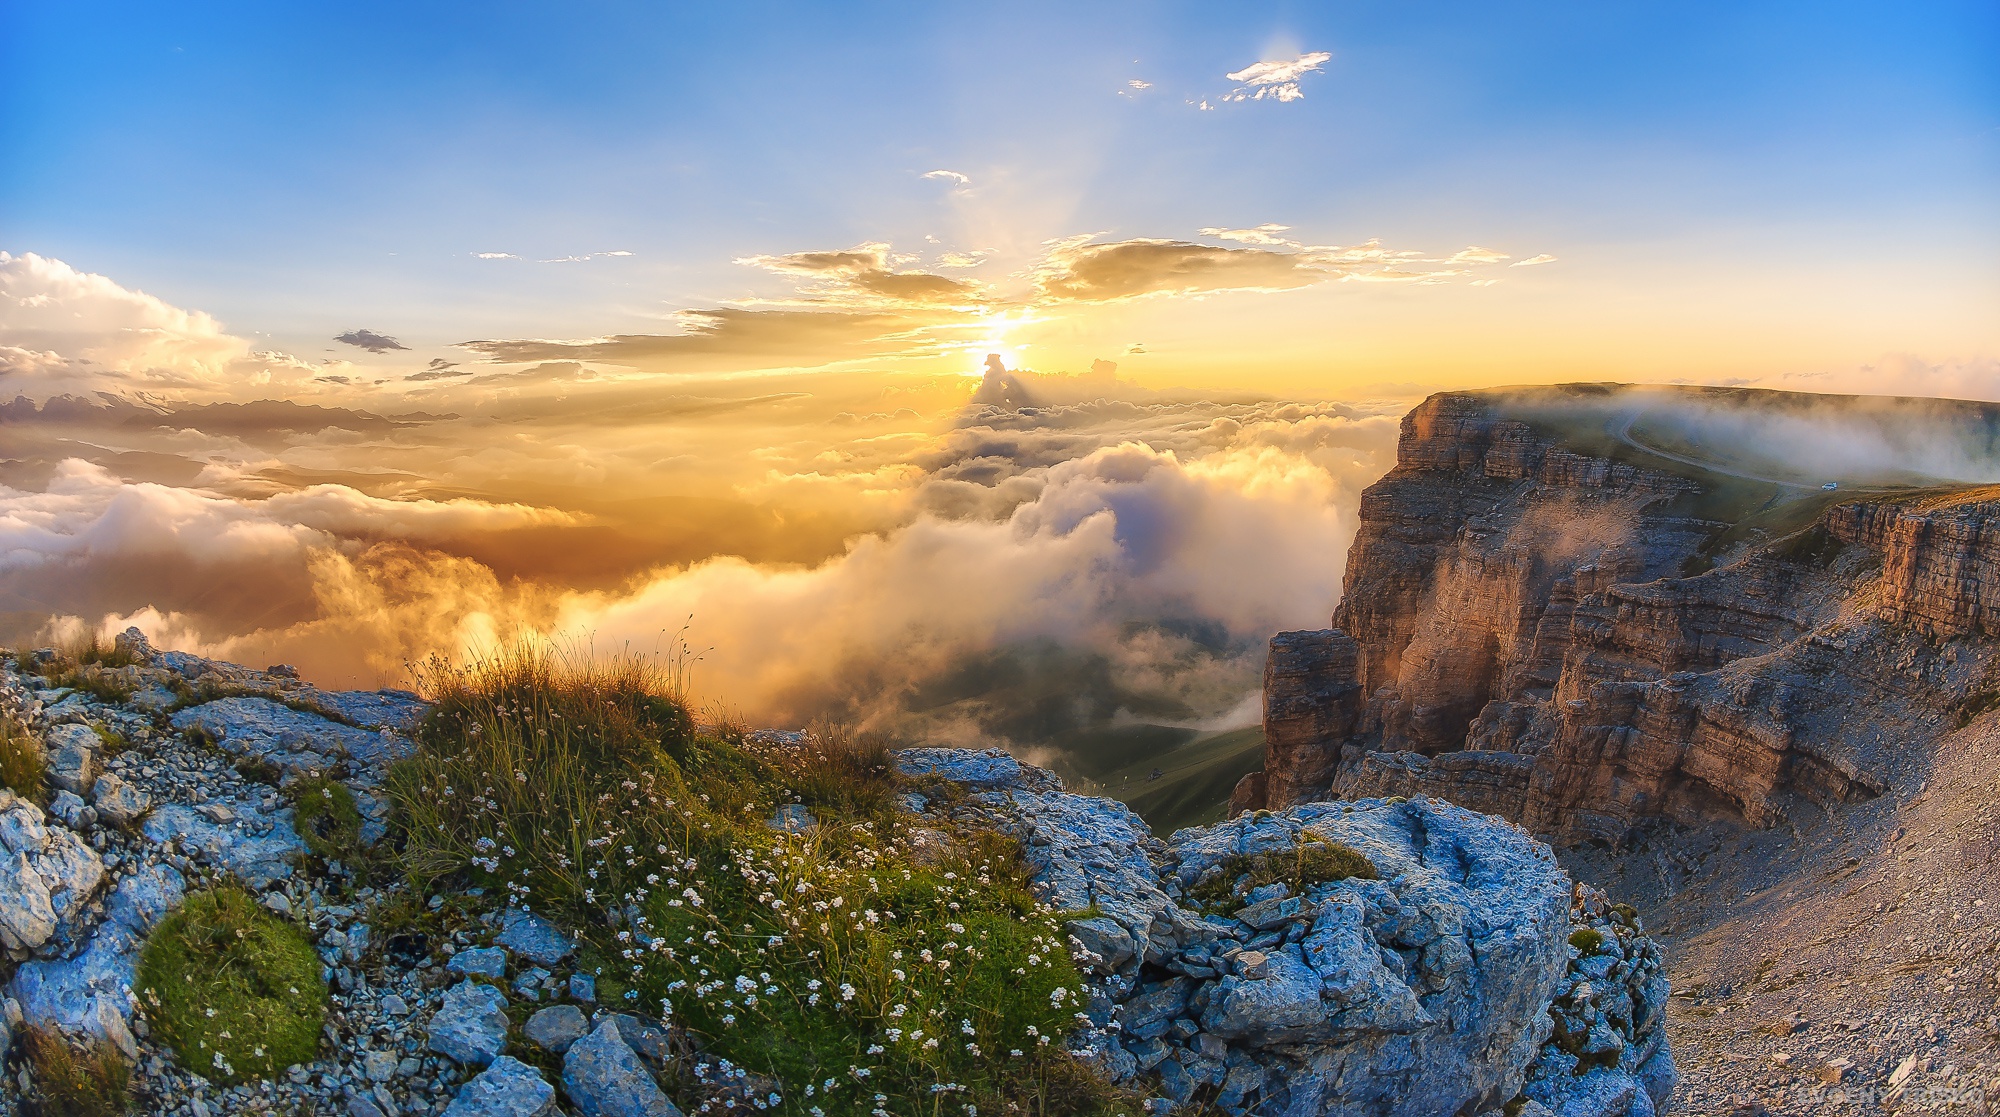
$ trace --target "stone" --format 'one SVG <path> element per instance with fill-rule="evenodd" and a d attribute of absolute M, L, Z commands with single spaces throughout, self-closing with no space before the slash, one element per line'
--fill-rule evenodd
<path fill-rule="evenodd" d="M 430 1022 L 429 1048 L 463 1065 L 481 1067 L 487 1066 L 504 1050 L 509 1023 L 503 994 L 492 986 L 467 980 L 446 991 L 442 1005 Z"/>
<path fill-rule="evenodd" d="M 291 825 L 293 813 L 288 807 L 265 814 L 254 813 L 247 805 L 232 813 L 229 825 L 213 822 L 185 804 L 172 803 L 157 807 L 140 823 L 140 834 L 156 845 L 174 844 L 207 863 L 236 875 L 250 889 L 260 891 L 294 875 L 293 861 L 310 853 Z"/>
<path fill-rule="evenodd" d="M 48 761 L 45 778 L 52 787 L 81 796 L 87 792 L 99 771 L 95 754 L 102 744 L 95 731 L 83 724 L 61 724 L 50 729 L 47 738 Z"/>
<path fill-rule="evenodd" d="M 399 1060 L 398 1056 L 392 1051 L 376 1050 L 367 1052 L 362 1059 L 363 1072 L 368 1079 L 377 1083 L 387 1083 L 395 1077 Z"/>
<path fill-rule="evenodd" d="M 1061 781 L 1051 772 L 1023 764 L 1004 750 L 993 748 L 981 750 L 941 748 L 904 749 L 894 754 L 897 772 L 910 777 L 933 776 L 981 790 L 1018 790 L 1044 792 L 1061 790 Z"/>
<path fill-rule="evenodd" d="M 5 789 L 0 789 L 0 949 L 27 950 L 41 946 L 54 936 L 59 925 L 75 916 L 90 899 L 105 876 L 100 856 L 69 829 L 47 827 L 41 808 Z"/>
<path fill-rule="evenodd" d="M 96 812 L 74 793 L 65 790 L 57 792 L 51 801 L 47 813 L 70 829 L 80 831 L 86 830 L 96 823 Z"/>
<path fill-rule="evenodd" d="M 123 830 L 129 829 L 151 809 L 151 799 L 146 793 L 132 786 L 116 774 L 108 773 L 98 777 L 92 788 L 92 803 L 101 819 L 108 824 Z"/>
<path fill-rule="evenodd" d="M 444 1112 L 443 1117 L 554 1117 L 558 1112 L 554 1088 L 545 1081 L 537 1069 L 504 1054 L 462 1087 Z"/>
<path fill-rule="evenodd" d="M 540 1009 L 530 1017 L 523 1030 L 524 1035 L 532 1042 L 546 1050 L 559 1054 L 565 1052 L 570 1045 L 589 1032 L 588 1021 L 580 1010 L 572 1005 L 559 1005 Z"/>
<path fill-rule="evenodd" d="M 571 999 L 585 1003 L 596 1003 L 596 988 L 594 975 L 582 973 L 571 974 L 568 980 L 568 993 Z"/>
<path fill-rule="evenodd" d="M 409 754 L 408 741 L 396 735 L 349 726 L 260 697 L 226 697 L 178 711 L 170 719 L 173 728 L 182 732 L 200 729 L 227 752 L 256 757 L 278 766 L 288 774 L 321 774 L 338 757 L 347 756 L 366 765 L 381 766 Z"/>
<path fill-rule="evenodd" d="M 628 1046 L 656 1070 L 665 1068 L 673 1059 L 667 1033 L 662 1027 L 630 1014 L 614 1014 L 607 1017 L 618 1029 L 621 1037 Z"/>
<path fill-rule="evenodd" d="M 540 916 L 511 907 L 503 918 L 503 931 L 493 939 L 495 943 L 541 966 L 555 966 L 575 951 L 575 946 L 572 940 L 553 924 Z"/>
<path fill-rule="evenodd" d="M 148 932 L 185 898 L 186 880 L 172 867 L 155 863 L 145 866 L 122 879 L 104 904 L 104 916 L 80 951 L 66 959 L 26 961 L 15 974 L 7 990 L 31 1024 L 125 1047 L 132 1036 L 132 991 L 138 955 Z"/>
<path fill-rule="evenodd" d="M 477 976 L 500 980 L 504 979 L 507 967 L 507 951 L 498 947 L 462 949 L 450 959 L 446 967 L 450 972 L 467 976 Z"/>
<path fill-rule="evenodd" d="M 803 804 L 782 804 L 766 822 L 767 827 L 774 831 L 788 833 L 803 833 L 815 828 L 820 824 L 814 816 Z"/>
<path fill-rule="evenodd" d="M 664 1094 L 622 1036 L 616 1022 L 606 1018 L 590 1034 L 572 1044 L 565 1055 L 562 1078 L 563 1094 L 582 1117 L 681 1117 L 680 1112 Z"/>

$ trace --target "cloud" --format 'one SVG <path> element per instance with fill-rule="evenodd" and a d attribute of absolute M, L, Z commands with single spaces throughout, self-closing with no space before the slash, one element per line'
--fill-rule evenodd
<path fill-rule="evenodd" d="M 976 283 L 919 271 L 898 272 L 892 269 L 888 243 L 872 241 L 847 250 L 806 252 L 738 258 L 737 263 L 762 268 L 776 273 L 808 278 L 816 282 L 803 291 L 805 298 L 854 304 L 967 305 L 979 301 L 979 288 Z"/>
<path fill-rule="evenodd" d="M 1245 229 L 1207 228 L 1200 230 L 1202 235 L 1246 244 L 1262 246 L 1297 246 L 1297 241 L 1277 235 L 1289 230 L 1289 226 L 1272 223 L 1268 223 Z"/>
<path fill-rule="evenodd" d="M 946 252 L 940 255 L 936 266 L 941 268 L 960 269 L 968 269 L 980 266 L 990 254 L 987 250 L 976 250 L 972 252 Z"/>
<path fill-rule="evenodd" d="M 1536 266 L 1556 261 L 1555 255 L 1542 254 L 1514 262 L 1511 267 Z"/>
<path fill-rule="evenodd" d="M 1509 255 L 1476 246 L 1468 246 L 1449 257 L 1447 262 L 1455 264 L 1492 264 L 1510 259 Z"/>
<path fill-rule="evenodd" d="M 631 257 L 635 253 L 625 250 L 616 250 L 599 252 L 580 254 L 537 260 L 538 264 L 586 262 L 599 257 Z"/>
<path fill-rule="evenodd" d="M 500 252 L 480 252 L 474 254 L 476 258 L 486 260 L 509 259 L 521 259 L 518 255 L 512 253 Z"/>
<path fill-rule="evenodd" d="M 385 352 L 409 349 L 393 338 L 365 329 L 348 331 L 333 338 L 333 340 L 379 354 Z"/>
<path fill-rule="evenodd" d="M 81 271 L 62 261 L 30 253 L 17 256 L 0 251 L 0 379 L 12 390 L 38 395 L 85 391 L 157 392 L 180 396 L 225 393 L 248 384 L 264 387 L 308 380 L 316 371 L 304 361 L 284 354 L 254 351 L 248 341 L 230 334 L 209 314 L 177 308 L 150 294 L 125 288 L 105 276 Z"/>
<path fill-rule="evenodd" d="M 542 361 L 596 361 L 656 372 L 718 371 L 746 368 L 813 367 L 866 356 L 878 356 L 927 347 L 914 333 L 932 320 L 905 312 L 720 308 L 681 312 L 683 332 L 676 334 L 630 334 L 583 340 L 479 340 L 461 344 L 490 361 L 509 364 Z"/>
<path fill-rule="evenodd" d="M 410 381 L 426 381 L 467 376 L 471 375 L 471 371 L 459 368 L 457 364 L 441 358 L 433 358 L 425 369 L 413 374 L 407 375 L 404 379 Z"/>
<path fill-rule="evenodd" d="M 969 177 L 959 172 L 943 169 L 938 169 L 923 173 L 921 177 L 925 179 L 949 182 L 958 187 L 964 187 L 969 186 L 971 181 Z"/>
<path fill-rule="evenodd" d="M 1271 99 L 1286 103 L 1304 97 L 1298 81 L 1306 74 L 1319 71 L 1332 57 L 1331 52 L 1310 52 L 1291 59 L 1261 61 L 1226 75 L 1229 80 L 1240 83 L 1239 87 L 1223 97 L 1224 101 L 1264 100 Z"/>

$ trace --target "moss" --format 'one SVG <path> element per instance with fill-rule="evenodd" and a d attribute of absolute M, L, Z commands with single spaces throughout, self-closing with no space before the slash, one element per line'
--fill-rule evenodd
<path fill-rule="evenodd" d="M 328 861 L 352 861 L 361 850 L 360 836 L 362 817 L 352 792 L 343 784 L 330 778 L 316 777 L 297 781 L 286 790 L 294 805 L 294 830 L 316 856 Z"/>
<path fill-rule="evenodd" d="M 26 1117 L 115 1117 L 126 1112 L 129 1106 L 130 1068 L 117 1051 L 102 1045 L 78 1050 L 57 1033 L 32 1028 L 22 1037 L 34 1087 L 22 1108 Z"/>
<path fill-rule="evenodd" d="M 1285 883 L 1295 894 L 1317 885 L 1350 878 L 1379 879 L 1379 872 L 1371 860 L 1355 848 L 1306 830 L 1297 845 L 1287 850 L 1231 857 L 1212 869 L 1190 892 L 1191 898 L 1206 908 L 1230 907 L 1248 892 L 1273 883 Z"/>
<path fill-rule="evenodd" d="M 1596 952 L 1603 944 L 1603 935 L 1593 928 L 1579 928 L 1572 932 L 1568 939 L 1569 944 L 1582 954 L 1587 955 Z"/>
<path fill-rule="evenodd" d="M 245 780 L 277 788 L 282 783 L 283 769 L 262 756 L 246 755 L 235 761 L 234 768 Z"/>
<path fill-rule="evenodd" d="M 184 1066 L 205 1077 L 230 1083 L 271 1076 L 287 1066 L 311 1061 L 317 1051 L 328 1000 L 318 956 L 296 927 L 260 909 L 250 894 L 233 886 L 196 894 L 155 928 L 145 943 L 138 966 L 136 990 L 155 1039 L 174 1049 Z"/>
<path fill-rule="evenodd" d="M 0 785 L 33 802 L 41 803 L 44 797 L 47 761 L 40 742 L 31 732 L 9 717 L 0 717 Z"/>

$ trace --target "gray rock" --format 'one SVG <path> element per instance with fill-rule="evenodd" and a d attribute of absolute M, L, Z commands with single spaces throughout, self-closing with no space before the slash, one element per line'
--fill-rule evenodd
<path fill-rule="evenodd" d="M 496 980 L 504 979 L 507 966 L 507 951 L 497 947 L 463 949 L 451 958 L 446 967 L 448 971 L 462 975 L 487 977 Z"/>
<path fill-rule="evenodd" d="M 412 731 L 430 707 L 416 694 L 404 690 L 346 691 L 329 692 L 313 689 L 306 692 L 313 702 L 340 715 L 358 727 L 369 730 L 390 729 L 403 734 Z"/>
<path fill-rule="evenodd" d="M 158 845 L 176 843 L 192 856 L 238 876 L 250 889 L 260 891 L 293 874 L 292 860 L 309 852 L 292 828 L 292 811 L 288 808 L 262 814 L 240 804 L 229 824 L 213 822 L 183 804 L 167 804 L 152 811 L 139 826 L 144 838 Z"/>
<path fill-rule="evenodd" d="M 588 1021 L 580 1010 L 572 1005 L 559 1005 L 541 1009 L 530 1017 L 523 1030 L 525 1037 L 544 1049 L 560 1054 L 589 1031 Z"/>
<path fill-rule="evenodd" d="M 621 1037 L 642 1059 L 657 1070 L 665 1067 L 672 1059 L 667 1033 L 663 1028 L 630 1014 L 615 1014 L 606 1018 L 617 1026 Z"/>
<path fill-rule="evenodd" d="M 773 831 L 791 833 L 802 833 L 816 828 L 819 824 L 815 816 L 802 804 L 785 804 L 780 806 L 766 822 L 767 827 Z"/>
<path fill-rule="evenodd" d="M 19 967 L 8 989 L 30 1024 L 126 1047 L 131 1038 L 132 988 L 138 954 L 149 930 L 185 897 L 185 880 L 170 866 L 151 864 L 124 878 L 104 904 L 104 916 L 81 951 L 63 960 L 32 960 Z"/>
<path fill-rule="evenodd" d="M 151 807 L 150 796 L 129 784 L 116 774 L 108 773 L 98 777 L 92 788 L 92 802 L 101 820 L 120 829 L 130 829 Z"/>
<path fill-rule="evenodd" d="M 508 910 L 504 918 L 502 932 L 494 938 L 495 943 L 542 966 L 555 966 L 575 951 L 574 943 L 553 924 L 541 917 L 516 908 Z"/>
<path fill-rule="evenodd" d="M 182 710 L 172 716 L 171 725 L 182 732 L 199 728 L 228 752 L 259 757 L 292 774 L 322 772 L 334 759 L 345 754 L 365 764 L 384 764 L 408 754 L 407 742 L 393 735 L 349 726 L 260 697 L 227 697 Z"/>
<path fill-rule="evenodd" d="M 571 974 L 568 980 L 568 993 L 571 999 L 585 1003 L 596 1003 L 596 989 L 594 976 L 583 973 Z"/>
<path fill-rule="evenodd" d="M 348 1117 L 386 1117 L 383 1110 L 369 1095 L 357 1093 L 348 1096 L 345 1102 L 345 1112 Z"/>
<path fill-rule="evenodd" d="M 573 1044 L 565 1056 L 562 1083 L 564 1094 L 582 1117 L 682 1117 L 679 1111 L 657 1085 L 623 1037 L 614 1021 L 606 1018 L 592 1033 Z"/>
<path fill-rule="evenodd" d="M 75 793 L 65 790 L 56 793 L 49 806 L 47 814 L 73 830 L 84 831 L 96 822 L 97 814 Z"/>
<path fill-rule="evenodd" d="M 50 941 L 60 924 L 79 912 L 103 880 L 104 868 L 99 855 L 69 830 L 48 827 L 41 809 L 5 789 L 0 789 L 0 947 L 10 950 L 32 949 Z"/>
<path fill-rule="evenodd" d="M 442 1006 L 431 1020 L 428 1047 L 463 1065 L 485 1067 L 504 1050 L 509 1019 L 505 1011 L 505 996 L 495 987 L 467 980 L 445 992 Z"/>
<path fill-rule="evenodd" d="M 1023 764 L 1016 758 L 1000 749 L 977 750 L 940 748 L 903 749 L 894 755 L 897 772 L 907 776 L 934 776 L 981 790 L 1061 791 L 1061 779 L 1046 770 Z"/>
<path fill-rule="evenodd" d="M 48 731 L 48 750 L 47 779 L 51 786 L 80 796 L 85 794 L 98 773 L 96 754 L 101 742 L 95 731 L 83 724 L 61 724 Z"/>
<path fill-rule="evenodd" d="M 547 1083 L 536 1069 L 504 1054 L 462 1087 L 444 1112 L 443 1117 L 552 1117 L 558 1112 L 554 1088 Z"/>
<path fill-rule="evenodd" d="M 399 1060 L 398 1056 L 392 1051 L 377 1050 L 368 1052 L 363 1056 L 362 1065 L 364 1075 L 370 1080 L 377 1083 L 385 1083 L 391 1081 L 395 1076 Z"/>

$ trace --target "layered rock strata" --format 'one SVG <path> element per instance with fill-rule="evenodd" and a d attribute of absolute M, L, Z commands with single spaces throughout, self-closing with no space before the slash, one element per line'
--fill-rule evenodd
<path fill-rule="evenodd" d="M 1800 486 L 1758 484 L 1626 450 L 1600 436 L 1594 455 L 1569 448 L 1579 426 L 1622 429 L 1614 396 L 1562 431 L 1548 421 L 1555 393 L 1434 396 L 1404 419 L 1397 466 L 1364 494 L 1340 604 L 1327 631 L 1282 633 L 1272 641 L 1265 690 L 1267 750 L 1262 785 L 1239 788 L 1234 808 L 1281 807 L 1331 796 L 1436 795 L 1560 838 L 1621 839 L 1645 817 L 1774 824 L 1795 798 L 1825 804 L 1869 798 L 1887 787 L 1911 735 L 1936 735 L 1979 680 L 1984 651 L 1969 642 L 2000 630 L 2000 491 L 1847 499 Z"/>

